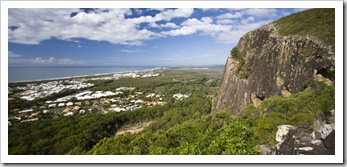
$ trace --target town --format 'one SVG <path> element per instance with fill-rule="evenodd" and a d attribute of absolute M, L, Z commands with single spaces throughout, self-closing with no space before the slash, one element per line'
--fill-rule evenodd
<path fill-rule="evenodd" d="M 72 116 L 77 114 L 100 113 L 106 114 L 110 112 L 118 112 L 133 111 L 140 108 L 147 107 L 151 107 L 159 105 L 165 105 L 168 103 L 165 101 L 171 98 L 175 100 L 182 100 L 189 98 L 189 94 L 183 94 L 179 92 L 172 95 L 161 94 L 152 92 L 153 93 L 148 93 L 137 91 L 135 87 L 119 87 L 114 90 L 116 91 L 92 91 L 87 88 L 93 88 L 94 84 L 85 82 L 89 80 L 95 80 L 98 78 L 88 78 L 90 79 L 82 78 L 66 80 L 51 81 L 39 84 L 34 84 L 30 83 L 25 86 L 20 86 L 8 89 L 17 90 L 17 95 L 19 95 L 21 100 L 31 101 L 38 99 L 44 98 L 54 93 L 58 93 L 65 90 L 77 90 L 77 92 L 66 96 L 48 100 L 44 102 L 45 103 L 40 105 L 34 104 L 29 108 L 17 108 L 9 111 L 9 119 L 8 124 L 11 125 L 14 123 L 21 122 L 36 121 L 46 115 L 50 115 L 51 118 L 57 118 L 63 116 Z M 117 80 L 124 77 L 128 78 L 149 77 L 155 77 L 160 75 L 158 73 L 148 72 L 130 72 L 126 73 L 113 74 L 113 77 L 99 77 L 100 80 L 107 79 L 113 79 L 117 78 Z M 8 101 L 15 99 L 11 97 Z"/>

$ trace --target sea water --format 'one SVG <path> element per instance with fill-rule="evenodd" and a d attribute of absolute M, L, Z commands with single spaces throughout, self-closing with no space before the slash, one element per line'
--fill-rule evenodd
<path fill-rule="evenodd" d="M 67 66 L 63 67 L 8 67 L 8 82 L 15 82 L 34 81 L 51 79 L 62 78 L 67 78 L 71 77 L 84 76 L 104 74 L 109 74 L 122 72 L 135 71 L 151 69 L 157 68 L 152 66 L 129 66 L 125 67 L 113 66 L 70 66 L 66 67 Z"/>

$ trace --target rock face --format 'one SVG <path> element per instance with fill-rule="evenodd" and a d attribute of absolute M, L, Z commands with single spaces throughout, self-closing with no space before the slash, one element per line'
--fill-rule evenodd
<path fill-rule="evenodd" d="M 330 117 L 326 118 L 323 116 L 318 116 L 314 124 L 290 125 L 279 125 L 276 135 L 276 141 L 279 143 L 273 148 L 263 145 L 259 146 L 259 150 L 262 155 L 335 155 L 335 119 L 334 110 L 332 110 Z"/>
<path fill-rule="evenodd" d="M 289 130 L 287 134 L 283 136 L 284 140 L 277 145 L 273 150 L 271 154 L 278 155 L 334 155 L 335 153 L 335 133 L 334 129 L 325 139 L 320 138 L 316 138 L 316 137 L 312 135 L 311 136 L 312 132 L 310 129 L 310 125 L 295 125 Z"/>
<path fill-rule="evenodd" d="M 325 138 L 319 136 L 319 132 L 312 131 L 310 128 L 311 125 L 294 125 L 289 129 L 288 133 L 281 137 L 284 139 L 274 148 L 273 148 L 271 152 L 266 154 L 285 155 L 301 155 L 299 154 L 306 155 L 335 155 L 335 132 L 334 128 Z"/>
<path fill-rule="evenodd" d="M 250 32 L 242 36 L 237 45 L 233 49 L 227 60 L 224 71 L 219 91 L 213 102 L 212 113 L 220 111 L 226 110 L 233 115 L 238 115 L 241 109 L 249 104 L 260 105 L 261 101 L 268 97 L 278 95 L 287 97 L 292 93 L 296 93 L 303 90 L 305 84 L 308 81 L 318 80 L 331 85 L 334 81 L 334 76 L 330 74 L 334 69 L 334 46 L 325 44 L 314 36 L 292 35 L 284 36 L 280 32 L 280 27 L 276 21 Z"/>

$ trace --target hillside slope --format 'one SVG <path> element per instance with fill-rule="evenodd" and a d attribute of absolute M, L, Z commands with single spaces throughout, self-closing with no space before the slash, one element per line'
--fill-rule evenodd
<path fill-rule="evenodd" d="M 301 92 L 309 82 L 316 81 L 321 81 L 329 85 L 334 85 L 335 54 L 334 47 L 335 12 L 334 9 L 312 9 L 288 16 L 257 29 L 242 36 L 237 45 L 232 50 L 227 60 L 224 71 L 219 91 L 213 102 L 212 112 L 226 111 L 233 115 L 239 115 L 241 109 L 252 103 L 256 107 L 260 105 L 263 100 L 269 97 L 277 95 L 287 97 L 294 93 Z"/>

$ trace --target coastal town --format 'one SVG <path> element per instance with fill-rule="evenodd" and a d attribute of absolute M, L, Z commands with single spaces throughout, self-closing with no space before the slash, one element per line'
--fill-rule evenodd
<path fill-rule="evenodd" d="M 135 78 L 156 77 L 161 74 L 151 71 L 146 72 L 134 72 L 118 73 L 107 77 L 103 76 L 98 77 L 51 81 L 38 84 L 31 83 L 24 86 L 19 86 L 12 88 L 9 87 L 9 101 L 17 99 L 13 98 L 16 97 L 26 101 L 31 101 L 48 97 L 54 94 L 69 90 L 74 90 L 75 93 L 61 97 L 44 101 L 40 105 L 34 104 L 28 108 L 17 108 L 9 110 L 9 125 L 20 122 L 36 121 L 48 114 L 51 118 L 55 118 L 63 116 L 73 116 L 78 114 L 99 113 L 106 114 L 110 112 L 125 112 L 134 111 L 140 108 L 146 107 L 150 107 L 167 104 L 166 100 L 171 98 L 175 100 L 182 100 L 189 98 L 189 94 L 182 94 L 180 91 L 172 95 L 149 92 L 149 93 L 137 91 L 136 87 L 119 87 L 112 91 L 95 91 L 88 90 L 95 85 L 86 81 L 91 80 L 117 80 L 123 78 Z"/>

